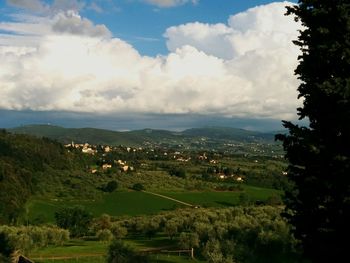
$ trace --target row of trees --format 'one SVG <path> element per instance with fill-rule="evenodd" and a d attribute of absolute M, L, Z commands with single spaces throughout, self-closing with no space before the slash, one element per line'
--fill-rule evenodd
<path fill-rule="evenodd" d="M 17 227 L 4 225 L 0 227 L 0 256 L 1 254 L 5 257 L 9 257 L 11 253 L 18 250 L 25 254 L 34 249 L 46 247 L 49 245 L 61 245 L 65 242 L 69 240 L 70 235 L 68 230 L 63 229 L 55 227 L 49 227 L 45 226 L 41 227 L 33 226 L 23 226 Z"/>
<path fill-rule="evenodd" d="M 130 218 L 128 219 L 115 221 L 108 216 L 104 216 L 94 221 L 98 231 L 105 230 L 117 232 L 115 226 L 125 230 L 134 237 L 138 235 L 150 238 L 160 234 L 166 234 L 169 239 L 177 243 L 178 248 L 188 249 L 195 248 L 196 256 L 213 263 L 234 262 L 298 262 L 297 243 L 291 234 L 289 226 L 286 222 L 280 215 L 281 209 L 273 207 L 264 206 L 266 207 L 239 207 L 227 209 L 189 209 L 169 212 L 154 216 Z M 109 258 L 117 252 L 114 244 L 109 250 Z M 111 260 L 108 262 L 119 262 Z"/>

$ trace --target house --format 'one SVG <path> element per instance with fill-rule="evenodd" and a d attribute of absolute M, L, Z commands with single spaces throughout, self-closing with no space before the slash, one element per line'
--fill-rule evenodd
<path fill-rule="evenodd" d="M 84 143 L 86 144 L 82 145 L 82 152 L 84 153 L 91 154 L 95 154 L 96 150 L 92 149 L 92 148 L 88 143 Z"/>
<path fill-rule="evenodd" d="M 11 256 L 11 262 L 16 263 L 33 263 L 35 262 L 26 257 L 20 254 L 20 252 L 18 250 L 14 252 Z"/>
<path fill-rule="evenodd" d="M 121 160 L 117 160 L 119 161 L 114 161 L 114 163 L 118 164 L 123 166 L 126 165 L 126 160 L 125 162 Z"/>
<path fill-rule="evenodd" d="M 103 171 L 104 170 L 112 168 L 112 165 L 111 164 L 103 164 L 102 167 Z"/>
<path fill-rule="evenodd" d="M 219 178 L 221 179 L 225 179 L 226 177 L 226 175 L 224 174 L 219 174 Z"/>
<path fill-rule="evenodd" d="M 201 160 L 207 160 L 208 158 L 205 153 L 204 154 L 199 156 L 198 159 Z"/>

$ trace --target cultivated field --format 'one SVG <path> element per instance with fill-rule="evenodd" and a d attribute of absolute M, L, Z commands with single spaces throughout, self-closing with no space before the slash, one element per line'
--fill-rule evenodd
<path fill-rule="evenodd" d="M 105 213 L 114 216 L 121 216 L 125 215 L 129 216 L 153 214 L 167 210 L 172 210 L 179 207 L 184 207 L 181 203 L 147 193 L 135 191 L 118 191 L 103 196 L 102 200 L 78 201 L 42 200 L 31 200 L 27 206 L 27 216 L 30 222 L 40 221 L 41 222 L 54 222 L 54 214 L 58 209 L 62 207 L 79 205 L 84 207 L 95 216 L 99 216 Z M 180 191 L 158 192 L 161 194 L 175 199 L 184 202 L 197 206 L 212 207 L 221 207 L 238 205 L 242 200 L 242 196 L 252 202 L 259 200 L 263 201 L 274 195 L 279 195 L 280 191 L 272 189 L 262 188 L 250 186 L 242 186 L 243 191 L 235 191 L 231 192 L 227 191 Z"/>

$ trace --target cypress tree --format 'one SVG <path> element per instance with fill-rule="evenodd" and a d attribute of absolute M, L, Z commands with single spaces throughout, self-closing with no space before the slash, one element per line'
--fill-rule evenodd
<path fill-rule="evenodd" d="M 284 121 L 284 125 L 289 131 L 289 135 L 278 135 L 277 139 L 282 140 L 289 164 L 288 175 L 293 185 L 286 193 L 286 216 L 294 228 L 295 235 L 301 242 L 305 256 L 313 262 L 344 262 L 341 258 L 347 259 L 350 248 L 350 109 L 349 99 L 350 95 L 350 0 L 299 0 L 298 5 L 287 7 L 287 15 L 295 15 L 296 19 L 302 22 L 303 27 L 298 38 L 294 43 L 302 50 L 295 73 L 301 81 L 298 88 L 299 98 L 303 99 L 303 105 L 298 110 L 299 118 L 308 120 L 309 125 L 305 127 Z"/>

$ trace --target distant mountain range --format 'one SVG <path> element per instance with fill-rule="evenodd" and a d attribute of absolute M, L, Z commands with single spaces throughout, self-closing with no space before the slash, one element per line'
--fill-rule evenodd
<path fill-rule="evenodd" d="M 274 135 L 279 132 L 264 133 L 235 128 L 219 127 L 209 127 L 188 129 L 181 132 L 176 132 L 172 131 L 147 129 L 121 132 L 115 131 L 91 128 L 66 128 L 50 125 L 27 125 L 10 129 L 8 129 L 8 132 L 33 135 L 40 137 L 47 137 L 63 143 L 69 143 L 73 141 L 76 143 L 83 143 L 87 142 L 91 144 L 114 145 L 141 146 L 147 144 L 188 144 L 197 141 L 202 141 L 210 143 L 237 142 L 243 142 L 248 143 L 253 142 L 270 143 L 274 142 Z"/>

